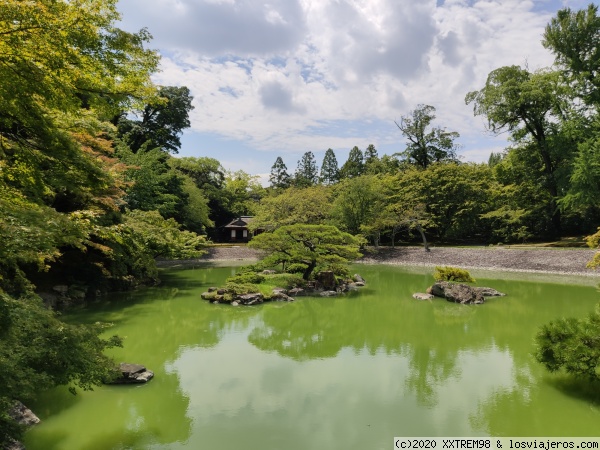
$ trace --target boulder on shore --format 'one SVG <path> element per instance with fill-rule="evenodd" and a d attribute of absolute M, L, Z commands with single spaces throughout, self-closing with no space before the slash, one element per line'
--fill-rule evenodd
<path fill-rule="evenodd" d="M 437 297 L 445 298 L 449 301 L 462 304 L 480 304 L 484 303 L 484 299 L 483 295 L 471 286 L 460 283 L 452 283 L 445 281 L 433 283 L 430 289 L 431 294 Z"/>
<path fill-rule="evenodd" d="M 485 301 L 484 297 L 495 296 L 504 296 L 505 294 L 491 288 L 485 287 L 475 287 L 460 283 L 453 283 L 445 281 L 441 281 L 433 284 L 427 291 L 429 293 L 437 297 L 441 297 L 453 302 L 464 304 L 481 304 Z"/>
<path fill-rule="evenodd" d="M 431 294 L 425 293 L 416 293 L 411 296 L 415 299 L 420 300 L 429 300 L 435 297 Z"/>
<path fill-rule="evenodd" d="M 119 367 L 117 371 L 120 375 L 116 379 L 112 380 L 110 384 L 136 384 L 145 383 L 152 379 L 154 375 L 153 371 L 147 370 L 145 366 L 138 364 L 124 363 L 120 363 Z"/>

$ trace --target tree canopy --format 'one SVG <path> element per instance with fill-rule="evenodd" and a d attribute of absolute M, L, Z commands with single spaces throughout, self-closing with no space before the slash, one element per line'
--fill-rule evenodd
<path fill-rule="evenodd" d="M 460 136 L 457 132 L 448 132 L 445 128 L 437 127 L 432 127 L 432 123 L 435 119 L 435 107 L 428 105 L 419 105 L 410 114 L 402 117 L 399 124 L 396 121 L 396 126 L 400 129 L 403 135 L 408 141 L 406 149 L 400 153 L 408 162 L 425 169 L 434 162 L 449 161 L 456 160 L 456 155 L 457 145 L 454 141 Z"/>
<path fill-rule="evenodd" d="M 265 250 L 268 254 L 264 261 L 265 264 L 302 264 L 306 266 L 303 276 L 305 280 L 309 279 L 312 273 L 318 265 L 339 264 L 345 264 L 360 257 L 359 247 L 361 240 L 330 225 L 306 225 L 299 224 L 280 227 L 271 233 L 264 233 L 257 236 L 249 243 L 249 247 Z"/>

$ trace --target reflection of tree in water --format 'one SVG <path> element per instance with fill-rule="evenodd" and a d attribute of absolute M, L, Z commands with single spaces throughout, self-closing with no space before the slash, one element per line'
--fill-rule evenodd
<path fill-rule="evenodd" d="M 191 432 L 192 421 L 188 414 L 190 399 L 180 386 L 179 374 L 172 364 L 185 349 L 197 347 L 209 348 L 217 346 L 223 335 L 234 330 L 245 330 L 260 310 L 251 308 L 237 309 L 223 305 L 212 305 L 200 299 L 199 293 L 208 285 L 214 285 L 232 273 L 229 269 L 219 269 L 216 274 L 209 269 L 201 271 L 183 271 L 165 278 L 164 286 L 111 296 L 109 301 L 99 302 L 82 311 L 72 313 L 67 317 L 71 322 L 92 323 L 97 321 L 115 324 L 106 331 L 108 335 L 117 334 L 123 337 L 125 347 L 112 350 L 110 354 L 116 361 L 140 362 L 155 372 L 155 378 L 145 386 L 119 386 L 97 388 L 102 392 L 87 394 L 91 407 L 85 410 L 85 416 L 92 408 L 94 417 L 86 420 L 102 420 L 102 429 L 112 432 L 99 432 L 85 448 L 95 449 L 116 448 L 147 448 L 150 444 L 166 445 L 187 440 Z M 64 448 L 70 434 L 56 428 L 42 426 L 29 432 L 30 448 Z M 45 412 L 48 417 L 63 414 L 67 417 L 75 411 L 71 396 L 64 390 L 58 390 L 39 402 L 47 406 Z M 84 420 L 84 417 L 73 417 L 74 421 Z M 44 444 L 36 447 L 36 442 Z M 88 429 L 82 424 L 82 430 Z"/>
<path fill-rule="evenodd" d="M 441 355 L 433 349 L 420 346 L 411 347 L 408 355 L 410 371 L 405 381 L 405 385 L 409 391 L 414 392 L 419 403 L 425 406 L 435 406 L 437 402 L 436 388 L 440 387 L 451 375 L 457 375 L 459 370 L 455 367 L 456 357 L 456 353 L 451 354 Z"/>

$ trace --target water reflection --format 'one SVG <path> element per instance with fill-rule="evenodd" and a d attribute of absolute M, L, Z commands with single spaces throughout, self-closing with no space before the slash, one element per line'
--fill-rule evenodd
<path fill-rule="evenodd" d="M 539 325 L 561 316 L 584 316 L 595 306 L 597 294 L 593 288 L 495 280 L 486 283 L 510 295 L 479 306 L 461 306 L 442 301 L 420 302 L 411 298 L 413 292 L 422 291 L 432 282 L 429 273 L 407 273 L 398 268 L 374 266 L 359 268 L 369 284 L 364 291 L 342 298 L 304 298 L 289 304 L 267 304 L 255 308 L 208 304 L 200 299 L 200 293 L 208 286 L 221 284 L 234 269 L 187 270 L 168 273 L 162 287 L 119 298 L 72 316 L 71 320 L 114 322 L 113 332 L 125 336 L 125 348 L 114 350 L 115 359 L 143 363 L 156 372 L 156 379 L 143 387 L 105 388 L 73 398 L 58 390 L 39 400 L 45 424 L 28 434 L 29 449 L 160 449 L 197 448 L 224 449 L 389 449 L 393 435 L 513 435 L 594 434 L 599 419 L 597 403 L 569 394 L 532 359 L 533 337 Z"/>

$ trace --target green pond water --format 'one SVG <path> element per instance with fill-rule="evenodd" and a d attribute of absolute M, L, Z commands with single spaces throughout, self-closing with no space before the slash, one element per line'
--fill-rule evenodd
<path fill-rule="evenodd" d="M 480 272 L 477 285 L 486 285 L 507 293 L 507 297 L 488 300 L 484 305 L 464 306 L 440 300 L 418 301 L 411 298 L 413 292 L 423 292 L 432 282 L 432 270 L 363 265 L 352 268 L 363 275 L 369 284 L 359 292 L 340 298 L 301 298 L 292 303 L 270 303 L 255 307 L 212 305 L 199 298 L 207 287 L 221 284 L 236 268 L 214 267 L 166 271 L 161 286 L 127 294 L 110 296 L 110 300 L 67 315 L 71 322 L 112 322 L 110 333 L 124 337 L 124 348 L 110 350 L 116 361 L 142 363 L 155 372 L 155 379 L 143 386 L 105 386 L 73 396 L 64 387 L 44 394 L 31 406 L 44 422 L 27 432 L 25 443 L 29 450 L 128 449 L 194 449 L 223 450 L 392 449 L 393 436 L 600 436 L 600 397 L 597 386 L 587 386 L 563 375 L 550 375 L 533 359 L 534 337 L 540 325 L 561 317 L 585 317 L 600 299 L 594 280 L 553 277 L 541 278 Z"/>

